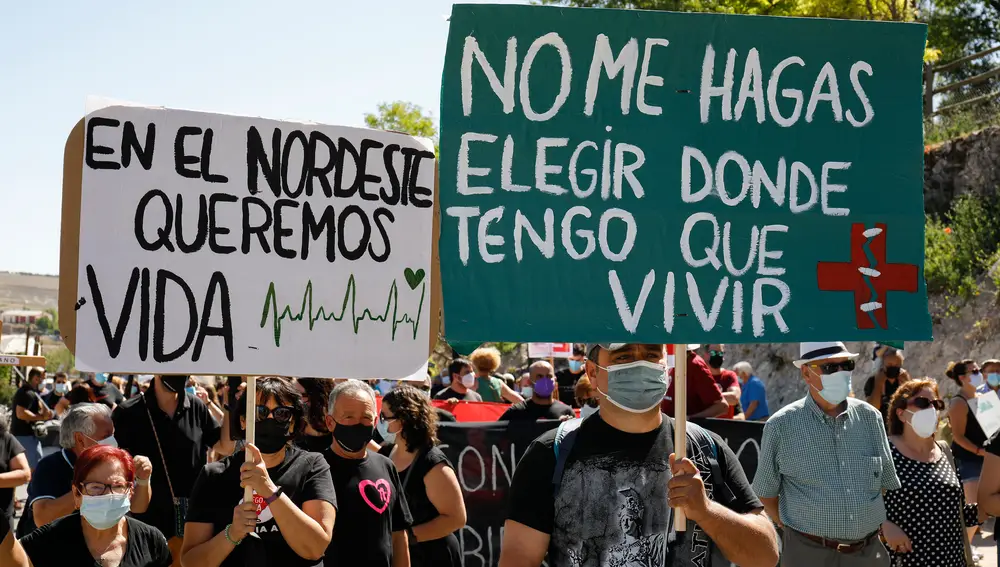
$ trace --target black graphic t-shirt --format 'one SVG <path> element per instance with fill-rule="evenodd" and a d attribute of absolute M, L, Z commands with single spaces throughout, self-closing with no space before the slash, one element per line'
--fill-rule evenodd
<path fill-rule="evenodd" d="M 214 533 L 221 533 L 232 520 L 234 507 L 243 502 L 243 489 L 240 485 L 240 468 L 246 457 L 239 453 L 205 466 L 194 485 L 190 496 L 187 521 L 212 524 Z M 269 477 L 297 507 L 301 508 L 303 503 L 314 500 L 326 501 L 337 507 L 337 500 L 329 474 L 329 467 L 321 455 L 289 446 L 284 461 L 276 467 L 268 469 Z M 278 565 L 284 567 L 314 567 L 324 565 L 323 561 L 307 560 L 296 554 L 282 536 L 281 530 L 262 496 L 255 495 L 254 500 L 258 505 L 258 521 L 256 532 L 261 541 L 245 540 L 235 547 L 223 563 L 222 567 L 241 567 L 247 564 L 247 556 L 254 555 L 254 564 Z"/>
<path fill-rule="evenodd" d="M 329 449 L 323 455 L 328 461 L 339 505 L 337 522 L 335 526 L 331 543 L 327 550 L 324 566 L 329 567 L 342 566 L 390 567 L 392 560 L 392 533 L 402 531 L 411 526 L 412 520 L 395 466 L 387 457 L 369 451 L 364 459 L 344 459 Z"/>
<path fill-rule="evenodd" d="M 20 443 L 15 439 L 13 435 L 6 431 L 0 432 L 0 474 L 6 473 L 11 471 L 11 461 L 18 455 L 24 453 L 24 450 Z M 13 507 L 14 487 L 9 488 L 0 488 L 0 515 L 4 515 L 9 518 L 13 516 Z"/>
<path fill-rule="evenodd" d="M 33 567 L 53 567 L 98 565 L 88 548 L 82 529 L 82 519 L 78 511 L 41 527 L 19 540 Z M 118 567 L 169 567 L 172 563 L 172 557 L 165 538 L 160 531 L 136 519 L 126 517 L 127 525 L 127 541 L 124 556 Z"/>
<path fill-rule="evenodd" d="M 549 420 L 559 419 L 564 416 L 575 417 L 575 414 L 570 406 L 560 401 L 555 401 L 548 405 L 538 404 L 534 400 L 530 399 L 525 401 L 514 404 L 500 417 L 499 421 L 526 421 Z"/>
<path fill-rule="evenodd" d="M 508 518 L 551 536 L 548 563 L 550 567 L 595 567 L 609 565 L 674 565 L 674 549 L 666 539 L 672 531 L 673 514 L 668 505 L 667 485 L 671 476 L 667 460 L 673 449 L 673 420 L 665 417 L 659 429 L 643 434 L 631 434 L 612 428 L 596 414 L 583 421 L 565 468 L 558 494 L 554 494 L 552 479 L 556 463 L 553 446 L 557 430 L 546 432 L 531 444 L 517 466 L 510 492 Z M 711 434 L 718 448 L 718 460 L 724 482 L 736 497 L 728 506 L 739 514 L 762 508 L 733 451 L 715 433 Z"/>

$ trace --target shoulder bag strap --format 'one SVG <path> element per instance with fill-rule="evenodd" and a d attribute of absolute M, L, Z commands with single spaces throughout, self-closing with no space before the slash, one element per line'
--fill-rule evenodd
<path fill-rule="evenodd" d="M 949 445 L 943 441 L 936 441 L 937 444 L 948 461 L 951 465 L 958 479 L 961 496 L 958 507 L 958 523 L 963 545 L 966 562 L 970 567 L 974 565 L 972 550 L 965 523 L 965 513 L 963 504 L 965 501 L 963 485 L 957 471 L 957 465 Z"/>
<path fill-rule="evenodd" d="M 164 470 L 164 472 L 171 495 L 172 501 L 176 502 L 177 498 L 174 489 L 173 489 L 169 471 L 167 464 L 158 435 L 157 430 L 150 411 L 146 398 L 147 393 L 143 393 L 141 396 L 148 417 Z"/>

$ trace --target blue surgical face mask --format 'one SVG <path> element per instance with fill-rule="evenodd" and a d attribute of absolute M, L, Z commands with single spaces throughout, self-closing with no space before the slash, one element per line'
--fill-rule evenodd
<path fill-rule="evenodd" d="M 70 389 L 69 384 L 64 382 L 65 383 L 56 383 L 54 386 L 55 391 L 58 393 L 63 394 L 67 393 Z"/>
<path fill-rule="evenodd" d="M 441 377 L 441 381 L 443 386 L 449 386 L 451 383 L 451 379 L 450 375 L 446 375 Z"/>
<path fill-rule="evenodd" d="M 662 364 L 646 361 L 636 361 L 629 363 L 609 366 L 606 370 L 608 374 L 608 392 L 602 392 L 609 402 L 623 410 L 632 413 L 644 413 L 658 407 L 668 389 L 666 367 Z"/>
<path fill-rule="evenodd" d="M 568 364 L 570 371 L 575 373 L 580 372 L 583 368 L 584 364 L 584 360 L 574 360 L 572 359 L 568 361 Z"/>
<path fill-rule="evenodd" d="M 849 395 L 851 388 L 851 383 L 852 371 L 841 370 L 832 374 L 821 374 L 821 380 L 823 388 L 819 392 L 820 396 L 829 403 L 833 405 L 838 405 L 845 401 Z"/>
<path fill-rule="evenodd" d="M 106 494 L 101 496 L 83 496 L 80 511 L 81 516 L 95 529 L 104 530 L 114 527 L 130 510 L 130 494 Z"/>
<path fill-rule="evenodd" d="M 388 430 L 389 422 L 395 420 L 384 420 L 380 419 L 377 424 L 376 428 L 384 441 L 390 443 L 395 443 L 396 433 L 390 433 Z"/>
<path fill-rule="evenodd" d="M 97 385 L 102 386 L 106 384 L 108 380 L 108 375 L 105 373 L 96 373 L 93 378 L 93 383 Z"/>
<path fill-rule="evenodd" d="M 992 389 L 1000 388 L 1000 374 L 996 373 L 989 373 L 987 377 L 987 382 Z"/>
<path fill-rule="evenodd" d="M 193 396 L 197 394 L 196 388 L 193 386 L 187 386 L 185 389 L 186 393 L 187 393 Z"/>

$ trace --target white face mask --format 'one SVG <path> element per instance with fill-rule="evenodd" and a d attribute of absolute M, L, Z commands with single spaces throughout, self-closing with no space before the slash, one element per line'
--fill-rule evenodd
<path fill-rule="evenodd" d="M 474 373 L 468 373 L 462 377 L 462 384 L 467 388 L 472 388 L 476 383 L 476 377 Z"/>
<path fill-rule="evenodd" d="M 910 424 L 916 434 L 922 438 L 930 438 L 936 433 L 938 425 L 938 416 L 937 411 L 933 406 L 919 411 L 906 410 L 911 414 Z"/>
<path fill-rule="evenodd" d="M 821 374 L 822 390 L 819 391 L 820 396 L 829 403 L 833 405 L 838 405 L 845 401 L 849 395 L 851 390 L 851 381 L 852 371 L 841 370 L 832 374 Z"/>
<path fill-rule="evenodd" d="M 970 381 L 971 385 L 977 388 L 983 385 L 984 381 L 981 373 L 978 372 L 970 375 Z"/>
<path fill-rule="evenodd" d="M 531 398 L 533 395 L 533 388 L 530 386 L 526 386 L 521 389 L 521 395 L 526 399 Z"/>

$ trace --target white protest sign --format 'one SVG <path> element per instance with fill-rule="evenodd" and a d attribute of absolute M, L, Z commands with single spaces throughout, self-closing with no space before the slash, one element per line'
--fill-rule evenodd
<path fill-rule="evenodd" d="M 528 343 L 529 358 L 568 358 L 572 356 L 572 343 Z"/>
<path fill-rule="evenodd" d="M 426 362 L 431 322 L 431 269 L 435 163 L 431 142 L 398 133 L 157 108 L 110 105 L 86 116 L 81 187 L 75 354 L 80 370 L 192 374 L 236 374 L 334 377 L 407 376 Z"/>
<path fill-rule="evenodd" d="M 969 406 L 987 437 L 988 440 L 1000 431 L 1000 398 L 995 391 L 989 391 L 988 393 L 982 394 L 969 401 Z"/>

